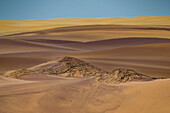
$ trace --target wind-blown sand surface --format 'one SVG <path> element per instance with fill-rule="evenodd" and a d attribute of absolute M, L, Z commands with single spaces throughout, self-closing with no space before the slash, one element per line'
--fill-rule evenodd
<path fill-rule="evenodd" d="M 85 58 L 90 61 L 95 63 L 96 65 L 100 63 L 103 68 L 107 69 L 111 68 L 111 69 L 119 67 L 124 67 L 131 68 L 135 70 L 137 70 L 142 73 L 157 77 L 170 77 L 170 53 L 170 44 L 168 43 L 160 43 L 156 44 L 150 44 L 135 46 L 119 48 L 109 50 L 105 50 L 88 52 L 80 53 L 72 55 L 71 56 L 79 57 L 81 58 Z"/>
<path fill-rule="evenodd" d="M 24 20 L 21 21 L 17 20 L 0 20 L 0 31 L 1 36 L 9 34 L 19 33 L 23 32 L 47 29 L 51 28 L 60 27 L 85 25 L 150 25 L 154 26 L 165 25 L 165 27 L 169 27 L 170 23 L 169 18 L 170 20 L 170 16 L 141 16 L 137 17 L 120 17 L 102 18 L 67 18 L 49 19 L 42 19 Z"/>
<path fill-rule="evenodd" d="M 5 113 L 28 113 L 32 112 L 45 113 L 92 113 L 125 113 L 129 112 L 152 113 L 168 113 L 170 109 L 169 110 L 170 96 L 170 79 L 162 80 L 158 80 L 147 82 L 136 82 L 126 83 L 119 85 L 111 85 L 113 86 L 102 84 L 94 84 L 90 83 L 88 79 L 61 79 L 57 80 L 57 78 L 52 80 L 32 83 L 13 85 L 0 87 L 0 112 Z"/>
<path fill-rule="evenodd" d="M 0 20 L 0 101 L 0 113 L 168 113 L 170 110 L 170 79 L 170 16 L 142 16 L 140 17 L 127 17 L 105 18 L 66 18 L 56 19 L 34 20 Z M 135 70 L 135 71 L 152 77 L 161 78 L 168 78 L 166 79 L 158 79 L 151 81 L 139 81 L 117 84 L 93 83 L 90 78 L 73 78 L 50 75 L 46 76 L 31 75 L 24 78 L 18 79 L 7 78 L 1 75 L 9 71 L 20 69 L 28 68 L 59 58 L 57 57 L 70 56 L 82 59 L 106 71 L 111 71 L 117 68 L 126 68 Z"/>

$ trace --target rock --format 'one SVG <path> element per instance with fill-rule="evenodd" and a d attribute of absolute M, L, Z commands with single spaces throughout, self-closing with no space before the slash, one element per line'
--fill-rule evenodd
<path fill-rule="evenodd" d="M 5 77 L 16 78 L 20 78 L 22 76 L 28 75 L 29 74 L 29 70 L 25 69 L 21 69 L 17 70 L 7 73 L 4 75 Z"/>
<path fill-rule="evenodd" d="M 150 80 L 154 79 L 150 77 L 136 72 L 134 70 L 122 68 L 116 69 L 111 72 L 107 72 L 91 64 L 79 59 L 71 57 L 63 57 L 55 60 L 44 63 L 27 69 L 22 69 L 10 72 L 10 73 L 5 74 L 6 77 L 17 78 L 19 78 L 26 75 L 48 75 L 58 75 L 68 77 L 91 77 L 93 76 L 95 80 L 95 82 L 114 83 L 123 83 L 128 81 L 141 80 Z"/>
<path fill-rule="evenodd" d="M 119 68 L 114 70 L 113 71 L 106 75 L 98 76 L 96 79 L 96 81 L 101 82 L 114 83 L 112 82 L 117 83 L 123 83 L 128 81 L 143 80 L 150 80 L 154 79 L 154 78 L 144 75 L 140 73 L 135 72 L 134 70 L 123 68 Z"/>
<path fill-rule="evenodd" d="M 101 69 L 94 66 L 89 63 L 86 62 L 82 60 L 71 57 L 65 57 L 63 58 L 55 65 L 51 67 L 44 70 L 45 73 L 53 74 L 58 75 L 70 77 L 88 77 L 92 76 L 101 75 L 107 72 L 101 70 Z"/>

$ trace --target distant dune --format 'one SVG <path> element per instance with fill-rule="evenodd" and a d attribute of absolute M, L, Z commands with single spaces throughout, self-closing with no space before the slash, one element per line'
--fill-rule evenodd
<path fill-rule="evenodd" d="M 12 69 L 18 69 L 22 67 L 25 68 L 29 66 L 32 66 L 36 64 L 36 58 L 38 62 L 43 61 L 42 58 L 46 61 L 50 59 L 53 59 L 60 56 L 73 56 L 85 59 L 98 65 L 107 70 L 122 67 L 131 68 L 145 74 L 150 75 L 156 77 L 169 77 L 170 73 L 169 68 L 170 64 L 169 60 L 170 56 L 170 40 L 161 38 L 143 38 L 139 37 L 137 38 L 127 38 L 115 39 L 103 40 L 87 42 L 80 42 L 70 41 L 56 40 L 53 38 L 43 39 L 16 38 L 16 40 L 9 38 L 4 38 L 0 39 L 1 46 L 0 55 L 2 60 L 4 59 L 8 61 L 1 64 L 3 64 L 0 69 L 3 72 Z M 26 61 L 19 59 L 26 59 L 30 59 L 30 63 L 26 63 Z M 31 58 L 33 61 L 32 63 Z M 12 66 L 15 65 L 17 66 Z"/>
<path fill-rule="evenodd" d="M 166 28 L 165 26 L 153 26 L 135 25 L 86 25 L 82 26 L 76 26 L 62 27 L 58 27 L 50 29 L 43 30 L 37 31 L 28 32 L 16 33 L 8 35 L 6 35 L 2 37 L 20 39 L 49 39 L 53 38 L 52 39 L 60 40 L 73 41 L 85 42 L 102 40 L 113 39 L 131 37 L 147 37 L 154 38 L 152 37 L 161 38 L 170 38 L 170 31 L 169 33 L 170 28 Z"/>
<path fill-rule="evenodd" d="M 106 56 L 112 58 L 116 58 L 116 57 L 120 58 L 120 56 L 121 56 L 125 58 L 129 58 L 134 59 L 134 57 L 143 57 L 143 59 L 147 57 L 154 60 L 155 59 L 157 59 L 159 57 L 166 58 L 168 61 L 170 57 L 170 53 L 169 51 L 170 47 L 170 43 L 157 43 L 155 44 L 147 44 L 134 46 L 118 48 L 115 49 L 96 51 L 82 53 L 78 53 L 78 55 L 86 57 L 87 54 L 87 57 L 93 57 L 100 58 Z M 161 60 L 166 60 L 164 59 L 163 59 Z M 155 57 L 152 56 L 157 56 Z"/>
<path fill-rule="evenodd" d="M 112 49 L 125 47 L 139 45 L 147 44 L 162 43 L 167 43 L 169 42 L 170 44 L 170 39 L 158 38 L 142 37 L 136 37 L 138 38 L 132 37 L 134 38 L 126 37 L 128 38 L 123 38 L 113 39 L 103 40 L 93 41 L 81 43 L 76 43 L 66 44 L 65 46 L 71 47 L 73 48 L 77 48 L 81 49 L 79 48 L 86 50 L 103 50 Z"/>
<path fill-rule="evenodd" d="M 140 72 L 154 76 L 170 77 L 170 73 L 169 69 L 170 63 L 170 51 L 169 53 L 170 47 L 170 43 L 159 43 L 155 44 L 150 44 L 142 45 L 127 47 L 120 48 L 108 50 L 95 51 L 89 52 L 80 53 L 72 55 L 71 56 L 79 57 L 81 58 L 85 58 L 88 60 L 95 62 L 99 63 L 99 65 L 106 69 L 108 67 L 112 68 L 123 67 L 131 68 L 139 71 Z"/>
<path fill-rule="evenodd" d="M 61 27 L 71 26 L 84 25 L 150 25 L 155 26 L 163 25 L 168 28 L 169 28 L 170 22 L 170 16 L 141 16 L 137 17 L 118 17 L 100 18 L 64 18 L 50 19 L 46 19 L 28 20 L 0 20 L 0 36 L 5 35 L 18 33 L 30 31 L 40 30 L 52 28 Z"/>

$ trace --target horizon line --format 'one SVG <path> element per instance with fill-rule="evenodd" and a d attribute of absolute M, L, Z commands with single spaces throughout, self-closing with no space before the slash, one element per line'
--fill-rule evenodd
<path fill-rule="evenodd" d="M 73 17 L 75 16 L 71 17 L 51 17 L 47 18 L 49 17 L 45 18 L 37 18 L 23 19 L 0 19 L 1 20 L 40 20 L 53 19 L 58 19 L 71 18 L 116 18 L 123 17 L 121 18 L 125 17 L 123 18 L 131 17 L 129 18 L 138 17 L 152 17 L 165 16 L 170 16 L 170 15 L 144 15 L 140 16 L 112 16 L 98 17 L 75 17 L 77 16 Z"/>

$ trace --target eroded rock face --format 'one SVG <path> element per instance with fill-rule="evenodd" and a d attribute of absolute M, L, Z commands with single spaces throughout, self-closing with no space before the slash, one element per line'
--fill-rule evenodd
<path fill-rule="evenodd" d="M 141 80 L 148 80 L 155 79 L 148 76 L 144 75 L 140 73 L 135 72 L 134 70 L 123 68 L 118 68 L 120 69 L 116 69 L 109 73 L 109 74 L 96 77 L 96 82 L 100 82 L 115 83 L 123 83 L 128 81 Z"/>
<path fill-rule="evenodd" d="M 27 75 L 31 72 L 29 70 L 25 69 L 18 69 L 20 70 L 16 70 L 5 74 L 4 76 L 12 78 L 21 78 L 19 77 Z"/>
<path fill-rule="evenodd" d="M 68 77 L 90 77 L 94 76 L 94 78 L 96 82 L 113 83 L 123 83 L 129 81 L 137 80 L 141 80 L 154 79 L 150 77 L 136 72 L 134 70 L 122 68 L 113 70 L 112 72 L 107 72 L 91 64 L 79 59 L 71 57 L 64 57 L 62 58 L 58 58 L 57 60 L 49 61 L 49 62 L 38 65 L 31 68 L 26 69 L 22 69 L 14 71 L 10 73 L 5 74 L 6 77 L 17 78 L 19 78 L 25 75 L 47 75 L 58 75 Z"/>
<path fill-rule="evenodd" d="M 71 57 L 64 57 L 53 61 L 50 61 L 46 63 L 41 64 L 37 66 L 31 67 L 33 68 L 23 69 L 17 70 L 7 74 L 5 74 L 6 77 L 17 78 L 19 78 L 25 75 L 57 75 L 69 77 L 84 77 L 97 76 L 105 74 L 107 74 L 108 73 L 95 66 L 91 65 L 91 64 L 79 59 Z"/>
<path fill-rule="evenodd" d="M 58 75 L 72 77 L 83 77 L 96 76 L 101 75 L 106 73 L 106 72 L 101 70 L 101 69 L 94 66 L 82 60 L 71 57 L 65 57 L 59 61 L 56 65 L 54 65 L 51 67 L 43 70 L 44 73 L 46 73 Z"/>

